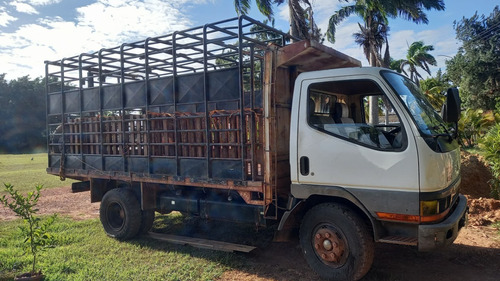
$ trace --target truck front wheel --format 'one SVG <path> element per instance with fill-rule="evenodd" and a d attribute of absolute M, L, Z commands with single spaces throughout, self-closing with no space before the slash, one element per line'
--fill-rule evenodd
<path fill-rule="evenodd" d="M 357 280 L 363 277 L 369 270 L 373 261 L 374 251 L 374 243 L 372 238 L 368 231 L 366 223 L 362 220 L 350 209 L 344 206 L 330 203 L 326 203 L 317 206 L 308 211 L 302 222 L 300 230 L 300 242 L 306 260 L 311 268 L 323 278 L 330 280 Z"/>
<path fill-rule="evenodd" d="M 106 231 L 107 235 L 122 240 L 129 239 L 137 235 L 141 226 L 142 214 L 139 202 L 132 191 L 122 188 L 117 188 L 109 191 L 103 196 L 100 207 L 100 219 L 104 229 Z"/>

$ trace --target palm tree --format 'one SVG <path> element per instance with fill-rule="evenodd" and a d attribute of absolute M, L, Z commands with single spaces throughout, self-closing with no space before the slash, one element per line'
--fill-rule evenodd
<path fill-rule="evenodd" d="M 399 0 L 352 0 L 354 1 L 344 0 L 347 2 L 355 2 L 351 5 L 348 5 L 341 8 L 330 17 L 327 33 L 327 39 L 334 44 L 335 38 L 336 26 L 351 15 L 357 15 L 363 18 L 364 24 L 364 29 L 360 24 L 361 33 L 363 38 L 359 37 L 358 44 L 362 43 L 363 48 L 371 66 L 380 66 L 389 67 L 390 59 L 387 36 L 388 28 L 388 17 L 396 18 L 398 16 L 417 23 L 428 23 L 427 15 L 422 11 L 433 9 L 440 10 L 444 10 L 444 0 L 407 0 L 403 1 Z M 375 124 L 378 123 L 378 113 L 376 109 L 376 102 L 374 98 L 370 98 L 370 118 Z M 382 42 L 381 37 L 385 37 L 386 50 L 383 61 L 381 58 Z M 382 32 L 383 28 L 386 31 Z"/>
<path fill-rule="evenodd" d="M 321 33 L 314 20 L 313 15 L 312 6 L 308 0 L 288 0 L 288 4 L 290 16 L 290 30 L 289 32 L 292 37 L 303 39 L 312 39 L 317 41 L 321 41 Z M 272 8 L 273 4 L 279 5 L 284 3 L 287 0 L 256 0 L 257 7 L 261 13 L 270 19 L 272 19 L 273 14 L 273 10 Z M 235 9 L 238 14 L 247 14 L 250 8 L 251 0 L 234 0 Z M 305 10 L 301 4 L 308 6 Z"/>
<path fill-rule="evenodd" d="M 388 45 L 388 40 L 387 40 L 389 28 L 385 19 L 375 14 L 370 20 L 370 23 L 363 26 L 358 23 L 360 31 L 353 34 L 355 41 L 358 45 L 362 46 L 365 55 L 370 64 L 374 66 L 378 66 L 389 67 L 390 61 L 390 57 Z M 381 57 L 382 49 L 384 43 L 386 46 L 386 50 L 383 58 Z"/>
<path fill-rule="evenodd" d="M 266 16 L 270 20 L 272 19 L 273 13 L 272 4 L 277 1 L 271 0 L 256 0 L 256 3 L 259 10 L 262 14 Z M 247 14 L 250 8 L 251 2 L 251 0 L 234 0 L 235 9 L 238 14 L 243 14 L 243 15 Z"/>
<path fill-rule="evenodd" d="M 431 73 L 428 65 L 437 65 L 436 60 L 433 56 L 428 53 L 429 51 L 433 51 L 434 47 L 431 45 L 424 45 L 424 41 L 418 41 L 412 43 L 409 47 L 406 57 L 401 64 L 401 71 L 419 86 L 419 79 L 423 79 L 421 75 L 417 70 L 417 66 L 423 69 L 430 75 Z M 407 67 L 410 75 L 408 75 L 404 68 Z"/>
<path fill-rule="evenodd" d="M 407 0 L 403 1 L 399 0 L 354 0 L 352 1 L 346 0 L 346 2 L 355 2 L 351 5 L 348 5 L 341 8 L 330 17 L 327 33 L 327 39 L 334 44 L 335 38 L 336 26 L 344 20 L 352 15 L 357 15 L 363 18 L 364 24 L 364 28 L 369 32 L 376 32 L 381 24 L 388 26 L 388 17 L 395 18 L 398 16 L 416 23 L 428 23 L 427 15 L 422 11 L 433 9 L 440 10 L 444 10 L 444 0 Z M 380 57 L 380 52 L 381 48 L 377 48 L 377 46 L 372 46 L 377 42 L 368 42 L 370 51 L 375 53 L 378 49 L 378 54 L 371 55 L 373 59 L 370 60 L 370 65 L 374 66 L 381 65 L 381 61 L 377 61 L 375 57 Z M 369 35 L 370 39 L 376 35 Z"/>

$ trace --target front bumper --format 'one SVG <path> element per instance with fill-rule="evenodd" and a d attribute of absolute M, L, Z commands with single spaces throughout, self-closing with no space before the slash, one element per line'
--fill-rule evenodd
<path fill-rule="evenodd" d="M 437 224 L 419 225 L 418 232 L 418 251 L 428 251 L 452 244 L 458 235 L 460 229 L 467 224 L 468 214 L 467 198 L 461 194 L 460 194 L 453 212 L 443 221 Z"/>

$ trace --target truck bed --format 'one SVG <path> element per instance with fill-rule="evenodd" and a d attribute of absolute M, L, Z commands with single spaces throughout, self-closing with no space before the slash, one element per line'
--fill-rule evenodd
<path fill-rule="evenodd" d="M 286 198 L 289 191 L 290 176 L 289 165 L 289 137 L 291 102 L 294 78 L 300 71 L 360 65 L 358 61 L 315 42 L 301 41 L 287 46 L 288 35 L 247 17 L 239 17 L 137 42 L 46 63 L 47 120 L 49 161 L 47 173 L 84 181 L 95 180 L 109 180 L 236 190 L 247 204 L 269 205 L 280 197 Z"/>

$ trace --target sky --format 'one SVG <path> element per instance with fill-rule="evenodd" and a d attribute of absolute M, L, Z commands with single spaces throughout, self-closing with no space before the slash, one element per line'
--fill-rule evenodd
<path fill-rule="evenodd" d="M 127 42 L 133 42 L 216 21 L 237 16 L 232 0 L 39 0 L 0 0 L 0 74 L 5 73 L 8 80 L 28 75 L 32 78 L 44 76 L 44 60 L 53 61 L 87 52 L 93 52 L 103 48 L 115 47 Z M 404 58 L 408 47 L 412 42 L 422 40 L 427 45 L 433 45 L 435 50 L 430 53 L 437 59 L 437 66 L 430 70 L 434 73 L 440 68 L 445 70 L 445 61 L 456 54 L 461 42 L 456 40 L 452 22 L 459 21 L 464 17 L 469 18 L 476 13 L 488 16 L 499 3 L 498 0 L 445 0 L 446 11 L 427 11 L 429 25 L 418 24 L 400 19 L 389 19 L 390 33 L 389 41 L 391 56 L 396 59 Z M 337 26 L 336 41 L 333 45 L 325 40 L 325 44 L 360 60 L 366 67 L 368 63 L 361 48 L 354 43 L 353 33 L 359 31 L 358 22 L 362 22 L 360 18 L 352 17 Z M 329 17 L 346 3 L 343 1 L 329 0 L 311 0 L 315 19 L 322 31 L 326 31 Z M 287 31 L 288 27 L 288 9 L 286 3 L 275 7 L 275 27 Z M 249 16 L 261 21 L 265 19 L 253 4 Z"/>

